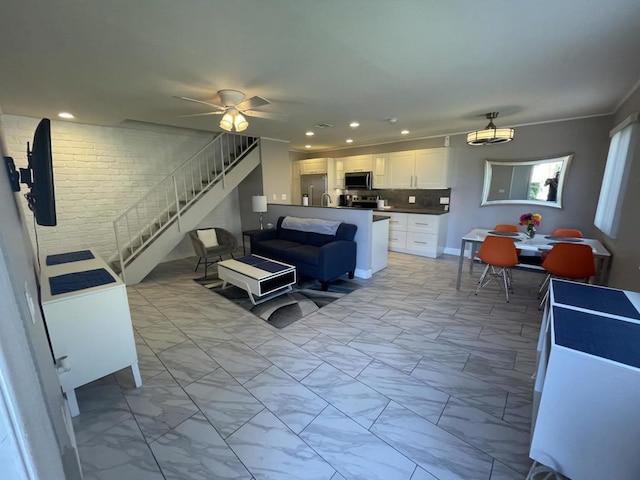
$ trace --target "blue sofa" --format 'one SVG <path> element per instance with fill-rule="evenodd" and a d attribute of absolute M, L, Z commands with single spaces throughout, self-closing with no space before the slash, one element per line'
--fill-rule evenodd
<path fill-rule="evenodd" d="M 329 283 L 347 272 L 349 278 L 353 278 L 356 264 L 356 250 L 357 245 L 354 240 L 357 229 L 356 225 L 346 223 L 334 222 L 339 224 L 334 234 L 320 233 L 330 231 L 326 228 L 330 221 L 311 219 L 302 219 L 294 217 L 280 217 L 275 228 L 250 235 L 251 253 L 295 265 L 298 277 L 305 276 L 317 279 L 321 282 L 322 290 L 327 290 Z"/>

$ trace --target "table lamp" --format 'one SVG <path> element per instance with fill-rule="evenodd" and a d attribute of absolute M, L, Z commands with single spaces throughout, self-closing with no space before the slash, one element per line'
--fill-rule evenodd
<path fill-rule="evenodd" d="M 263 212 L 267 211 L 267 196 L 252 196 L 252 211 L 259 214 L 260 229 L 262 230 L 264 229 L 263 224 Z"/>

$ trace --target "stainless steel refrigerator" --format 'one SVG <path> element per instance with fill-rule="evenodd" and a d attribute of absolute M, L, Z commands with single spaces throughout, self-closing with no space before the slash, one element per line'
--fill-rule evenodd
<path fill-rule="evenodd" d="M 327 174 L 307 174 L 300 176 L 301 196 L 308 195 L 309 200 L 307 204 L 315 206 L 322 206 L 322 194 L 327 192 Z M 303 204 L 302 198 L 298 200 Z"/>

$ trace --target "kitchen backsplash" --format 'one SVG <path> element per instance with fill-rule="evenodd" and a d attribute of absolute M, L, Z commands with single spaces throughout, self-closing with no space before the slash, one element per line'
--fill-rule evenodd
<path fill-rule="evenodd" d="M 358 191 L 358 195 L 362 197 L 371 196 L 377 196 L 381 199 L 385 200 L 387 205 L 398 207 L 423 208 L 445 210 L 445 205 L 440 204 L 440 197 L 450 197 L 451 193 L 451 188 L 445 189 L 375 189 L 367 191 Z M 415 204 L 409 204 L 409 196 L 415 196 Z"/>

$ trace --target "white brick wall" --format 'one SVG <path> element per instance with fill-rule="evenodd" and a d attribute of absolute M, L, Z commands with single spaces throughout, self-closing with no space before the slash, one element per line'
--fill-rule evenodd
<path fill-rule="evenodd" d="M 113 220 L 161 180 L 203 146 L 214 134 L 206 132 L 136 123 L 129 127 L 103 127 L 52 120 L 51 126 L 57 217 L 57 227 L 36 227 L 41 255 L 90 248 L 94 248 L 106 260 L 116 253 Z M 13 157 L 17 168 L 27 167 L 26 144 L 32 142 L 34 132 L 40 119 L 3 114 L 2 123 L 8 154 Z M 225 202 L 211 214 L 212 220 L 230 217 L 227 226 L 235 228 L 237 213 L 237 194 L 230 194 L 236 198 Z M 31 238 L 34 243 L 33 217 L 23 197 L 23 204 Z M 21 196 L 28 191 L 26 185 L 21 185 Z M 184 255 L 193 254 L 182 248 Z M 170 257 L 179 258 L 177 252 Z"/>

